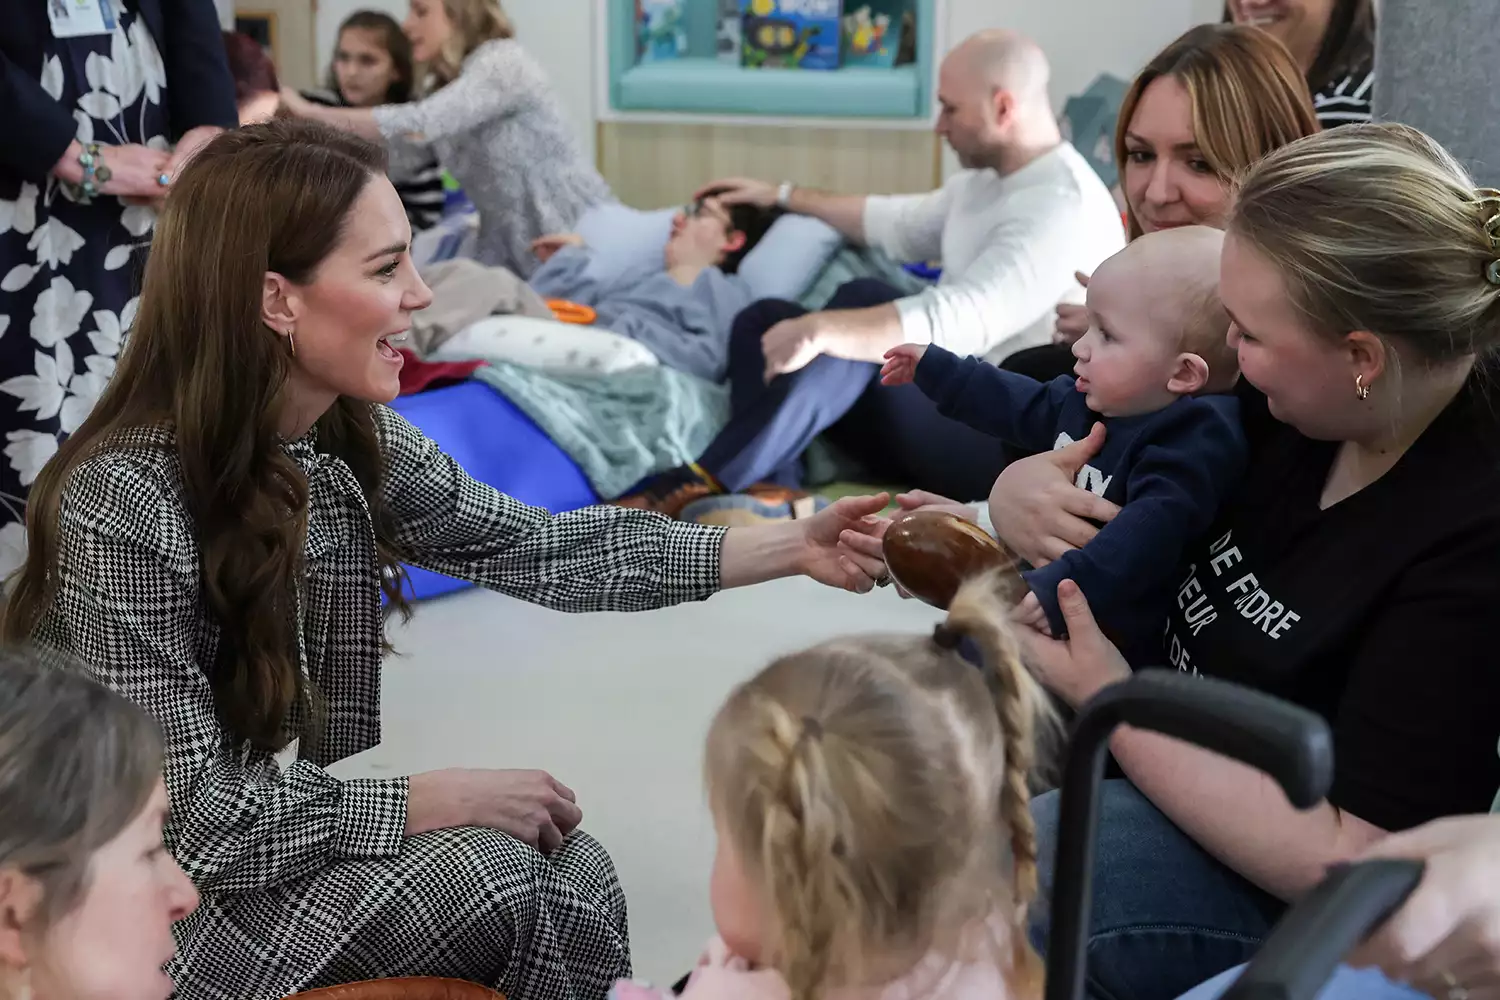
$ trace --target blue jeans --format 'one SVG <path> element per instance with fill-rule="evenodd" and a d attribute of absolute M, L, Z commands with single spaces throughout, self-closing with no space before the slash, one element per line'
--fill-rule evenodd
<path fill-rule="evenodd" d="M 984 499 L 1007 459 L 1003 442 L 938 413 L 937 408 L 914 384 L 892 387 L 879 384 L 880 365 L 821 355 L 800 370 L 765 381 L 761 337 L 777 323 L 808 313 L 795 302 L 770 299 L 752 303 L 735 318 L 730 338 L 727 378 L 731 389 L 731 419 L 697 461 L 733 493 L 765 479 L 789 486 L 800 486 L 802 454 L 815 437 L 826 432 L 829 440 L 860 464 L 876 481 L 898 483 L 967 501 Z M 902 296 L 896 289 L 875 279 L 857 279 L 841 286 L 826 306 L 826 310 L 855 309 L 893 302 Z"/>
<path fill-rule="evenodd" d="M 1392 983 L 1374 970 L 1354 970 L 1345 968 L 1339 970 L 1318 995 L 1317 1000 L 1426 1000 L 1425 995 L 1405 986 Z M 1240 973 L 1241 969 L 1236 968 L 1218 976 L 1183 995 L 1179 1000 L 1217 1000 Z"/>
<path fill-rule="evenodd" d="M 1283 904 L 1213 858 L 1162 814 L 1126 779 L 1104 781 L 1093 877 L 1092 923 L 1087 955 L 1087 992 L 1091 1000 L 1171 1000 L 1220 972 L 1248 961 L 1285 908 Z M 1032 812 L 1037 824 L 1041 895 L 1031 917 L 1032 943 L 1045 955 L 1049 926 L 1049 906 L 1057 840 L 1059 799 L 1056 792 L 1047 792 L 1033 800 Z"/>

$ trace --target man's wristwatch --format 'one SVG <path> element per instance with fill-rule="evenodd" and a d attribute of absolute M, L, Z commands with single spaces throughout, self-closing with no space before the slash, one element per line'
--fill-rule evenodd
<path fill-rule="evenodd" d="M 788 209 L 790 198 L 795 186 L 789 181 L 783 181 L 778 187 L 776 199 L 776 205 L 783 209 Z"/>

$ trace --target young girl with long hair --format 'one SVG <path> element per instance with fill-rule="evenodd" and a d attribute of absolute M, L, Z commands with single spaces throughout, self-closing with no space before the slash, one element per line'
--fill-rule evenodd
<path fill-rule="evenodd" d="M 1022 663 L 993 577 L 967 583 L 956 598 L 946 621 L 929 636 L 874 635 L 840 639 L 782 658 L 734 691 L 713 721 L 707 741 L 705 779 L 719 843 L 710 892 L 718 933 L 685 989 L 685 997 L 814 1000 L 831 996 L 944 1000 L 1038 997 L 1040 966 L 1025 937 L 1026 913 L 1037 891 L 1036 846 L 1027 790 L 1038 729 L 1051 721 L 1049 701 Z M 648 1000 L 644 987 L 620 983 L 615 1000 Z M 957 650 L 966 637 L 980 649 L 984 666 L 977 668 Z"/>
<path fill-rule="evenodd" d="M 416 90 L 416 67 L 411 43 L 395 18 L 377 10 L 358 10 L 348 16 L 340 25 L 323 90 L 303 91 L 302 96 L 313 103 L 328 107 L 365 108 L 410 102 Z M 429 228 L 441 220 L 445 199 L 441 165 L 429 149 L 413 148 L 391 172 L 391 180 L 405 208 L 414 232 Z"/>

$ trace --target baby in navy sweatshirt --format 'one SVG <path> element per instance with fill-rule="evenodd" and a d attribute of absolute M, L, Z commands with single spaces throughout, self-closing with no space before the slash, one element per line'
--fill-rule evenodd
<path fill-rule="evenodd" d="M 1086 296 L 1091 328 L 1073 347 L 1076 374 L 1045 383 L 931 346 L 907 344 L 888 351 L 881 381 L 890 386 L 914 381 L 944 414 L 1032 453 L 1059 448 L 1083 437 L 1101 418 L 1108 429 L 1104 448 L 1078 475 L 1077 485 L 1119 505 L 1122 511 L 1085 547 L 1023 574 L 1030 591 L 1017 610 L 1022 621 L 1060 636 L 1065 630 L 1055 591 L 1064 578 L 1076 581 L 1101 625 L 1135 666 L 1151 665 L 1160 659 L 1162 626 L 1184 546 L 1207 530 L 1247 462 L 1237 400 L 1230 392 L 1239 374 L 1235 354 L 1227 345 L 1229 319 L 1216 295 L 1222 232 L 1204 227 L 1186 227 L 1140 236 L 1094 271 Z"/>

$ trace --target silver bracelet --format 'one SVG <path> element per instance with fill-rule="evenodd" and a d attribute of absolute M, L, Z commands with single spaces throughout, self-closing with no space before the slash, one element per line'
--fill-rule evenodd
<path fill-rule="evenodd" d="M 788 209 L 791 195 L 794 189 L 793 183 L 789 181 L 783 181 L 779 186 L 776 199 L 776 205 L 783 209 Z"/>

